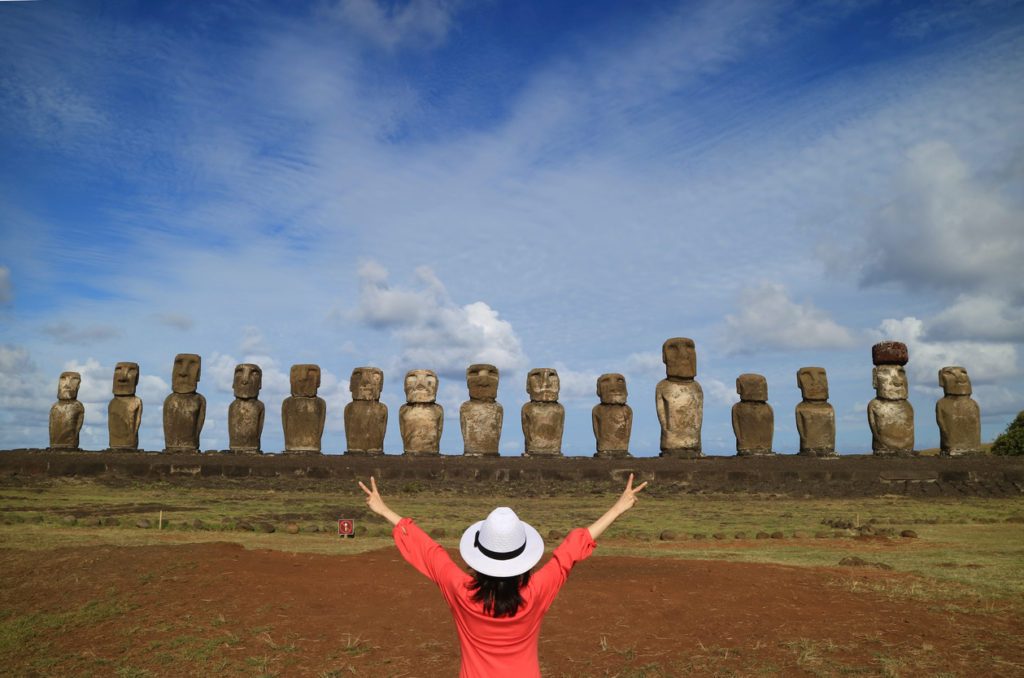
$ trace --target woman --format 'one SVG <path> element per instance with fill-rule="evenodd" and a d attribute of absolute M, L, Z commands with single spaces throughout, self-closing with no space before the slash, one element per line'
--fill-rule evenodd
<path fill-rule="evenodd" d="M 575 563 L 588 557 L 596 545 L 595 540 L 622 514 L 633 507 L 647 482 L 634 487 L 631 473 L 625 490 L 612 507 L 590 527 L 573 530 L 553 552 L 551 560 L 535 573 L 530 571 L 543 555 L 544 541 L 533 527 L 521 521 L 510 508 L 500 507 L 466 530 L 460 542 L 460 554 L 473 571 L 467 574 L 453 562 L 444 549 L 409 519 L 401 517 L 385 505 L 372 476 L 370 489 L 360 482 L 369 508 L 395 526 L 392 534 L 399 551 L 408 562 L 438 585 L 451 611 L 457 628 L 461 651 L 460 678 L 540 678 L 537 650 L 541 621 Z"/>

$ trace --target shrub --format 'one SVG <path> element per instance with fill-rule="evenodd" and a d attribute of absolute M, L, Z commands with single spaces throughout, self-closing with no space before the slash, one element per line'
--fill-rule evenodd
<path fill-rule="evenodd" d="M 1011 423 L 1007 427 L 1005 431 L 996 438 L 991 448 L 991 453 L 996 455 L 1015 456 L 1020 456 L 1024 455 L 1024 411 L 1021 411 Z"/>

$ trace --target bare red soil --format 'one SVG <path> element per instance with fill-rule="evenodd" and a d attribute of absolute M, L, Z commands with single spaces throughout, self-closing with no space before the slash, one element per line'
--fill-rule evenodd
<path fill-rule="evenodd" d="M 158 546 L 72 548 L 38 552 L 0 550 L 0 613 L 6 622 L 28 616 L 21 650 L 7 655 L 0 676 L 196 676 L 219 675 L 334 676 L 456 676 L 458 669 L 458 641 L 445 604 L 433 584 L 404 562 L 394 547 L 356 555 L 331 556 L 248 550 L 231 543 L 187 544 Z M 807 568 L 725 562 L 594 556 L 578 565 L 550 611 L 541 634 L 540 657 L 545 676 L 806 675 L 1024 675 L 1021 607 L 999 611 L 988 601 L 916 600 L 877 592 L 879 588 L 905 589 L 916 580 L 909 575 L 864 568 Z"/>

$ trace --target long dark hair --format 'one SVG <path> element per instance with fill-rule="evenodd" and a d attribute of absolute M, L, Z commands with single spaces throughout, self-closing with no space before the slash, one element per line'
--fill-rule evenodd
<path fill-rule="evenodd" d="M 519 590 L 529 582 L 531 571 L 510 577 L 495 577 L 472 571 L 473 581 L 467 586 L 473 592 L 471 600 L 482 603 L 484 612 L 495 617 L 513 617 L 524 602 Z"/>

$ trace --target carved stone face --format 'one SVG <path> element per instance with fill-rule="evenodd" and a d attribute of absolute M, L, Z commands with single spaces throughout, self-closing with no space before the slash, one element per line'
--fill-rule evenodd
<path fill-rule="evenodd" d="M 175 359 L 172 376 L 172 390 L 176 393 L 194 393 L 200 380 L 201 372 L 201 359 L 199 355 L 195 354 L 178 354 Z"/>
<path fill-rule="evenodd" d="M 908 398 L 908 385 L 904 368 L 898 365 L 879 365 L 873 369 L 873 384 L 878 398 L 890 400 L 903 400 Z"/>
<path fill-rule="evenodd" d="M 944 391 L 944 395 L 970 395 L 972 390 L 970 379 L 965 368 L 958 366 L 948 366 L 939 369 L 939 382 Z"/>
<path fill-rule="evenodd" d="M 694 343 L 692 339 L 681 337 L 668 339 L 663 345 L 663 361 L 666 366 L 666 372 L 668 377 L 691 378 L 696 377 L 696 355 Z"/>
<path fill-rule="evenodd" d="M 367 401 L 378 401 L 381 394 L 383 382 L 383 372 L 379 368 L 373 367 L 360 367 L 353 370 L 350 380 L 350 391 L 354 400 Z"/>
<path fill-rule="evenodd" d="M 488 364 L 475 364 L 466 369 L 466 380 L 470 398 L 477 400 L 495 400 L 499 383 L 499 371 L 495 366 Z"/>
<path fill-rule="evenodd" d="M 291 367 L 290 373 L 291 395 L 299 397 L 315 397 L 320 383 L 320 369 L 318 365 L 312 364 L 296 364 Z"/>
<path fill-rule="evenodd" d="M 736 381 L 736 387 L 742 401 L 764 402 L 767 401 L 767 383 L 764 376 L 756 374 L 741 374 Z"/>
<path fill-rule="evenodd" d="M 81 381 L 80 373 L 75 372 L 64 372 L 60 375 L 58 389 L 58 400 L 75 400 L 77 397 Z"/>
<path fill-rule="evenodd" d="M 804 367 L 799 370 L 797 374 L 797 381 L 804 400 L 818 400 L 822 401 L 828 399 L 828 386 L 827 375 L 825 369 L 821 367 Z"/>
<path fill-rule="evenodd" d="M 608 373 L 600 376 L 597 381 L 597 393 L 602 404 L 625 404 L 627 399 L 628 393 L 624 376 L 617 373 Z"/>
<path fill-rule="evenodd" d="M 233 386 L 234 394 L 236 398 L 245 399 L 250 399 L 258 397 L 262 384 L 262 372 L 260 366 L 253 364 L 240 364 L 235 367 Z"/>
<path fill-rule="evenodd" d="M 438 379 L 434 371 L 418 369 L 409 371 L 405 377 L 404 384 L 404 388 L 408 403 L 431 403 L 435 402 L 438 385 Z"/>
<path fill-rule="evenodd" d="M 131 362 L 118 362 L 115 367 L 113 378 L 113 383 L 112 390 L 114 395 L 134 395 L 135 393 L 139 378 L 139 368 L 137 363 Z"/>
<path fill-rule="evenodd" d="M 560 382 L 556 370 L 549 368 L 538 368 L 530 371 L 527 378 L 527 389 L 532 401 L 547 402 L 553 402 L 557 401 L 560 387 Z"/>

